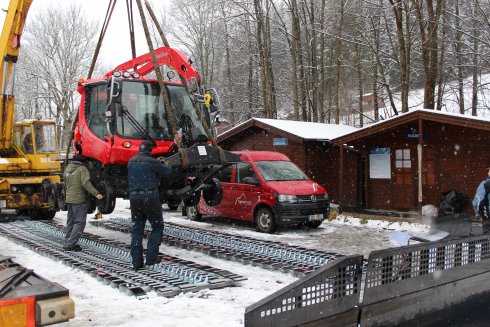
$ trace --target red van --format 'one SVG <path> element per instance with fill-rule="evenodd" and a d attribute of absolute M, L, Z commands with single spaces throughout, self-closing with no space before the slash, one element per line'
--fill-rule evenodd
<path fill-rule="evenodd" d="M 241 156 L 242 161 L 225 168 L 216 176 L 221 182 L 223 193 L 222 203 L 213 207 L 208 206 L 202 197 L 197 206 L 190 206 L 185 208 L 185 213 L 189 219 L 199 221 L 205 215 L 243 220 L 252 222 L 258 231 L 272 233 L 278 225 L 286 225 L 303 224 L 316 229 L 329 214 L 329 201 L 327 192 L 323 187 L 307 177 L 286 155 L 277 152 L 263 151 L 232 151 Z"/>

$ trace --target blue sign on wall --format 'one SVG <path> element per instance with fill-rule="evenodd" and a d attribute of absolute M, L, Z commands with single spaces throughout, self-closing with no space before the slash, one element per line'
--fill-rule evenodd
<path fill-rule="evenodd" d="M 419 134 L 418 130 L 414 128 L 410 128 L 405 134 L 405 139 L 410 140 L 418 140 L 419 136 Z M 424 130 L 424 132 L 422 136 L 424 141 L 425 141 L 425 134 L 426 130 Z"/>
<path fill-rule="evenodd" d="M 273 146 L 287 146 L 288 144 L 288 139 L 286 138 L 273 138 Z"/>

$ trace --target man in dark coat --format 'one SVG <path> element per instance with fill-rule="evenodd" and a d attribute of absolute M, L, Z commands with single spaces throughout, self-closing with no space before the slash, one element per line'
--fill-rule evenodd
<path fill-rule="evenodd" d="M 87 158 L 80 154 L 76 154 L 66 168 L 64 174 L 64 178 L 66 191 L 67 217 L 65 242 L 64 249 L 68 251 L 80 251 L 82 250 L 78 243 L 86 225 L 86 221 L 89 205 L 89 194 L 101 200 L 103 197 L 92 184 L 90 180 L 90 174 L 88 169 L 83 163 Z"/>
<path fill-rule="evenodd" d="M 134 269 L 138 269 L 142 268 L 144 264 L 149 265 L 153 265 L 157 263 L 160 244 L 164 226 L 162 208 L 158 191 L 158 187 L 161 179 L 167 179 L 170 175 L 170 169 L 151 156 L 151 152 L 155 145 L 153 141 L 143 141 L 140 146 L 140 149 L 137 155 L 129 160 L 128 165 L 128 187 L 132 221 L 131 256 Z M 148 239 L 146 258 L 146 262 L 143 261 L 143 246 L 142 242 L 145 225 L 147 220 L 151 223 L 152 230 Z"/>

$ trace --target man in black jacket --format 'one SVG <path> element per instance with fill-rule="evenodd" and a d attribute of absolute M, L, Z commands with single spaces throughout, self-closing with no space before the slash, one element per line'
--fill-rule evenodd
<path fill-rule="evenodd" d="M 142 268 L 144 264 L 149 265 L 154 265 L 157 261 L 164 225 L 163 220 L 162 205 L 159 198 L 158 188 L 161 178 L 167 179 L 170 175 L 170 169 L 151 156 L 151 152 L 155 146 L 154 142 L 150 141 L 143 141 L 140 146 L 140 149 L 137 155 L 129 160 L 128 165 L 128 187 L 132 221 L 131 256 L 134 269 L 138 269 Z M 144 228 L 147 220 L 151 223 L 152 230 L 148 240 L 146 258 L 146 262 L 143 261 L 143 240 Z"/>

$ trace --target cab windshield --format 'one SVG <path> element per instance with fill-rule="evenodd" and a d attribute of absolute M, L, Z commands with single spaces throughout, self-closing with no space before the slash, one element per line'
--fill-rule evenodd
<path fill-rule="evenodd" d="M 284 181 L 303 180 L 307 180 L 308 178 L 295 164 L 289 161 L 260 161 L 255 163 L 257 167 L 266 181 Z"/>
<path fill-rule="evenodd" d="M 132 118 L 154 139 L 173 139 L 171 128 L 168 121 L 160 88 L 158 83 L 127 81 L 123 81 L 121 91 L 121 111 L 117 114 L 116 125 L 116 133 L 123 137 L 132 138 L 141 138 L 143 137 L 134 123 L 130 123 Z M 170 97 L 170 101 L 175 117 L 177 128 L 187 128 L 196 127 L 203 131 L 202 125 L 195 111 L 191 100 L 183 87 L 176 85 L 166 85 Z M 122 115 L 122 111 L 128 112 Z"/>

